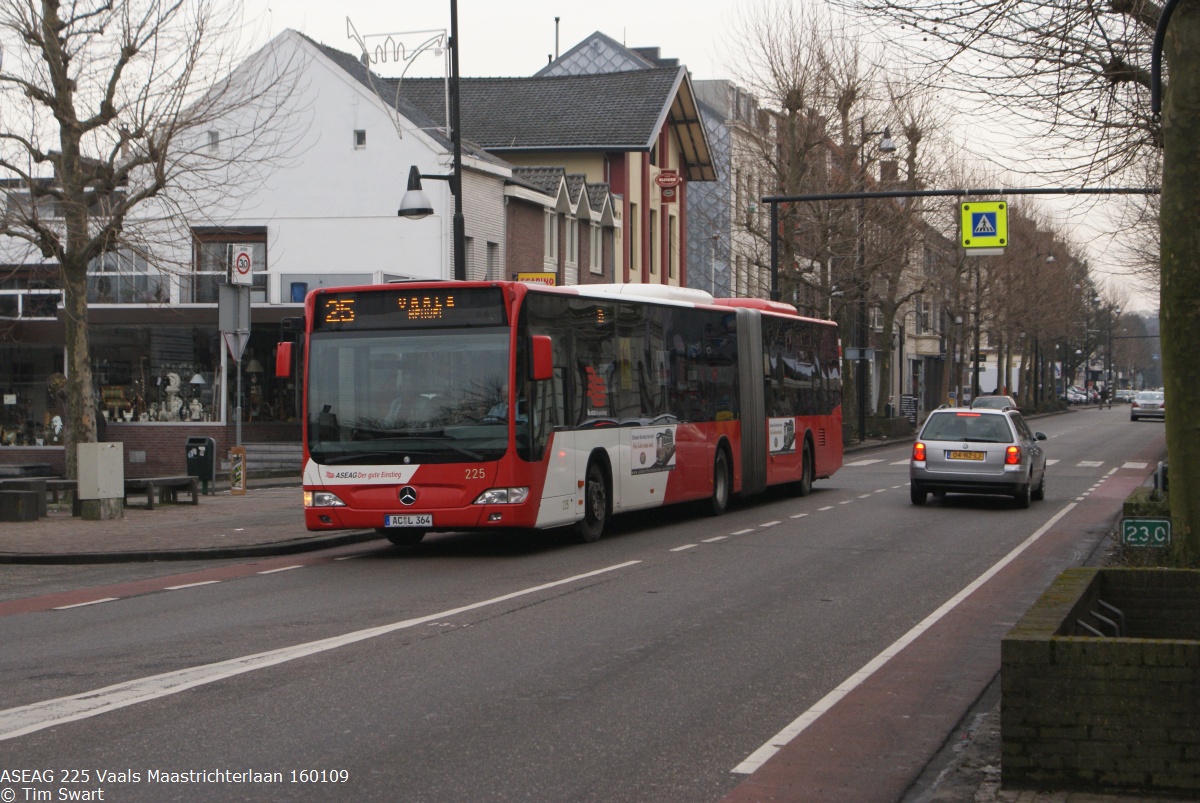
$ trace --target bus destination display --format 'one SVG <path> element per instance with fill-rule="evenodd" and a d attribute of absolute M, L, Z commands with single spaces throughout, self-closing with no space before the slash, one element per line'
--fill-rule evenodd
<path fill-rule="evenodd" d="M 384 288 L 377 290 L 317 295 L 313 330 L 381 329 L 452 326 L 480 326 L 503 325 L 507 322 L 502 294 L 498 287 L 476 287 L 478 288 L 414 289 Z"/>

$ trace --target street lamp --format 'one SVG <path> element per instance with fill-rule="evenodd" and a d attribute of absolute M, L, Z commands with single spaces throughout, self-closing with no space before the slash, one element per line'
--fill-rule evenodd
<path fill-rule="evenodd" d="M 1115 378 L 1113 372 L 1113 331 L 1115 327 L 1121 311 L 1120 307 L 1113 307 L 1110 313 L 1109 322 L 1109 329 L 1108 346 L 1106 354 L 1106 384 L 1110 406 L 1115 394 Z"/>
<path fill-rule="evenodd" d="M 460 103 L 459 42 L 457 0 L 450 0 L 451 24 L 449 47 L 451 58 L 449 97 L 450 136 L 453 150 L 452 173 L 448 176 L 422 174 L 415 165 L 410 168 L 407 191 L 401 200 L 397 216 L 413 219 L 421 219 L 433 213 L 432 206 L 421 185 L 421 178 L 450 181 L 450 190 L 454 197 L 453 228 L 453 246 L 454 256 L 453 279 L 461 281 L 466 280 L 465 245 L 465 221 L 462 209 L 462 138 L 460 128 Z"/>
<path fill-rule="evenodd" d="M 906 343 L 910 340 L 907 328 L 907 319 L 911 314 L 914 318 L 914 329 L 912 337 L 921 336 L 928 325 L 923 312 L 916 305 L 904 312 L 900 319 L 900 334 L 901 374 L 901 406 L 903 415 L 904 395 L 913 395 L 915 402 L 915 413 L 919 422 L 923 404 L 922 381 L 918 384 L 915 380 L 914 360 L 909 359 Z M 904 380 L 907 372 L 907 381 Z"/>
<path fill-rule="evenodd" d="M 865 250 L 864 235 L 866 198 L 860 198 L 857 209 L 856 280 L 861 292 L 859 315 L 859 336 L 857 389 L 859 442 L 865 441 L 866 409 L 868 397 L 866 382 L 868 369 L 867 351 L 869 338 L 868 309 L 869 295 L 865 272 Z M 864 114 L 860 119 L 859 161 L 861 189 L 864 193 L 867 187 L 866 160 L 866 144 L 869 138 L 883 136 L 878 148 L 881 153 L 893 153 L 897 148 L 890 134 L 890 128 L 886 127 L 880 131 L 866 131 Z"/>

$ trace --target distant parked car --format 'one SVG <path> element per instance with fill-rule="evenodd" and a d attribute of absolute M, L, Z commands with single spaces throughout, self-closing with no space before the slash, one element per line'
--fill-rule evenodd
<path fill-rule="evenodd" d="M 1119 389 L 1115 391 L 1115 400 L 1121 402 L 1125 402 L 1127 403 L 1132 402 L 1135 397 L 1137 392 L 1131 389 Z"/>
<path fill-rule="evenodd" d="M 1068 404 L 1083 404 L 1087 403 L 1087 395 L 1080 389 L 1073 387 L 1068 387 L 1065 394 L 1065 399 Z"/>
<path fill-rule="evenodd" d="M 1165 393 L 1158 391 L 1140 391 L 1131 403 L 1130 414 L 1131 421 L 1137 421 L 1143 418 L 1157 418 L 1165 421 Z"/>

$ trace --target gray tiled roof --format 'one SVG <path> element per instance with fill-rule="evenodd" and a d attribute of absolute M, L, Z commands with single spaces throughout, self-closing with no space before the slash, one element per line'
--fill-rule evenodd
<path fill-rule="evenodd" d="M 602 150 L 644 150 L 650 148 L 684 75 L 684 68 L 676 67 L 597 75 L 503 78 L 465 78 L 460 80 L 460 116 L 464 136 L 493 151 L 577 149 Z M 444 116 L 444 85 L 440 79 L 405 79 L 402 88 L 403 101 L 410 102 L 435 119 Z"/>
<path fill-rule="evenodd" d="M 556 196 L 565 182 L 572 203 L 579 203 L 582 192 L 586 192 L 590 208 L 595 212 L 603 209 L 610 196 L 610 185 L 604 182 L 587 183 L 584 174 L 567 174 L 562 166 L 519 166 L 513 168 L 513 181 L 532 188 L 548 195 Z"/>
<path fill-rule="evenodd" d="M 606 183 L 590 183 L 586 185 L 590 205 L 594 211 L 602 209 L 606 199 L 610 196 L 610 186 Z M 616 205 L 615 198 L 612 203 Z"/>
<path fill-rule="evenodd" d="M 566 180 L 570 201 L 576 205 L 579 201 L 586 182 L 586 175 L 579 173 L 574 173 L 566 175 Z"/>
<path fill-rule="evenodd" d="M 534 187 L 544 193 L 554 195 L 559 191 L 566 171 L 563 167 L 547 166 L 529 166 L 523 167 L 519 166 L 513 168 L 513 176 Z"/>

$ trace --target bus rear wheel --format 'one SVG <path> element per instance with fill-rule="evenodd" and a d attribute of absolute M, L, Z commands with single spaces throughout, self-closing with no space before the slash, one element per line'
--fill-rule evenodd
<path fill-rule="evenodd" d="M 814 463 L 812 454 L 806 440 L 802 452 L 802 463 L 801 476 L 796 485 L 796 493 L 800 496 L 806 496 L 811 493 L 814 475 Z"/>
<path fill-rule="evenodd" d="M 729 505 L 731 494 L 732 478 L 727 453 L 722 449 L 718 448 L 714 462 L 713 475 L 714 482 L 712 495 L 708 501 L 707 512 L 712 516 L 719 516 L 725 513 Z"/>
<path fill-rule="evenodd" d="M 609 514 L 609 491 L 605 474 L 596 461 L 591 461 L 587 468 L 584 491 L 584 517 L 574 525 L 574 533 L 577 540 L 583 543 L 591 543 L 600 539 L 606 526 Z"/>

